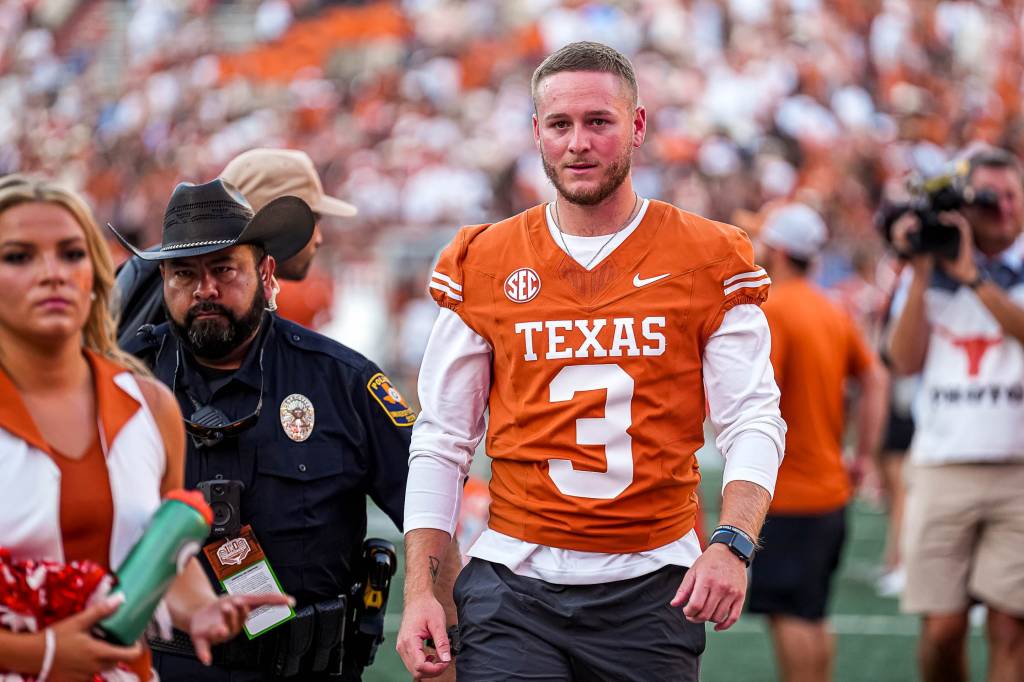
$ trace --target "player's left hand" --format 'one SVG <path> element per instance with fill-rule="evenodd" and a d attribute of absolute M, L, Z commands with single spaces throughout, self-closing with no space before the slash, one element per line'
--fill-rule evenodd
<path fill-rule="evenodd" d="M 683 613 L 690 622 L 701 623 L 709 621 L 716 623 L 715 631 L 723 631 L 732 626 L 738 619 L 742 610 L 747 587 L 747 572 L 745 564 L 724 545 L 719 543 L 710 545 L 686 573 L 680 586 L 670 604 L 674 607 L 684 606 Z"/>
<path fill-rule="evenodd" d="M 211 645 L 227 641 L 239 634 L 245 621 L 253 609 L 267 605 L 294 605 L 294 601 L 290 596 L 282 594 L 252 594 L 248 595 L 224 595 L 197 610 L 191 617 L 189 631 L 198 659 L 206 666 L 212 663 Z"/>

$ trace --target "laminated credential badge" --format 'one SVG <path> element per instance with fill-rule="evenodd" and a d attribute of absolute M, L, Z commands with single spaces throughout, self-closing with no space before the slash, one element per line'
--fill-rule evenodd
<path fill-rule="evenodd" d="M 283 590 L 250 526 L 242 526 L 240 537 L 233 538 L 221 538 L 206 545 L 202 550 L 227 594 L 283 594 Z M 244 625 L 244 631 L 250 640 L 293 618 L 295 614 L 292 608 L 286 605 L 259 606 L 251 611 Z"/>

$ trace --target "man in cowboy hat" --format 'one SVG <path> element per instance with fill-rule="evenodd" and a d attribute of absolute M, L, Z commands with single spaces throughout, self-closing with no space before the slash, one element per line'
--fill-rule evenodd
<path fill-rule="evenodd" d="M 298 289 L 310 273 L 314 257 L 324 240 L 319 226 L 323 216 L 351 217 L 357 214 L 356 206 L 326 194 L 312 160 L 304 151 L 287 149 L 256 148 L 242 153 L 230 160 L 219 176 L 239 189 L 255 212 L 280 196 L 295 196 L 306 202 L 313 211 L 315 220 L 313 232 L 293 255 L 279 259 L 274 279 L 285 282 L 276 301 L 282 305 L 278 315 L 309 324 L 313 316 L 305 299 L 310 298 L 309 292 Z M 158 324 L 164 320 L 160 291 L 160 277 L 153 260 L 133 256 L 118 273 L 117 284 L 121 308 L 118 336 L 122 346 L 129 342 L 145 323 Z M 293 227 L 286 223 L 279 225 L 282 232 L 291 232 Z M 328 306 L 331 292 L 327 287 L 324 304 Z"/>
<path fill-rule="evenodd" d="M 260 682 L 281 677 L 317 681 L 339 671 L 345 615 L 344 596 L 358 580 L 366 528 L 366 494 L 401 527 L 409 434 L 415 415 L 379 367 L 354 351 L 294 323 L 266 312 L 277 262 L 292 257 L 310 241 L 315 221 L 310 205 L 295 196 L 277 197 L 255 212 L 233 185 L 219 179 L 202 185 L 180 184 L 173 192 L 165 216 L 161 246 L 141 252 L 111 227 L 116 237 L 139 258 L 159 264 L 167 323 L 145 329 L 128 345 L 175 394 L 184 415 L 188 438 L 185 477 L 187 487 L 204 489 L 221 510 L 215 525 L 225 525 L 224 537 L 209 544 L 205 556 L 211 580 L 232 590 L 230 558 L 240 552 L 239 538 L 265 552 L 267 584 L 277 583 L 297 599 L 296 616 L 285 623 L 288 613 L 273 617 L 251 630 L 270 630 L 253 639 L 239 638 L 215 651 L 213 668 L 204 668 L 182 636 L 171 643 L 154 642 L 154 666 L 164 681 Z M 344 654 L 344 679 L 358 679 L 364 663 L 350 647 Z"/>

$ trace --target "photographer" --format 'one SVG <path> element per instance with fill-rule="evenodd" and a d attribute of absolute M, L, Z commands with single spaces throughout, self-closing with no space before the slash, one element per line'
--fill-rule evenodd
<path fill-rule="evenodd" d="M 938 223 L 959 238 L 955 256 L 928 250 L 920 212 L 907 212 L 892 224 L 891 238 L 895 249 L 909 258 L 912 273 L 889 344 L 889 353 L 897 373 L 922 373 L 922 385 L 915 407 L 916 432 L 911 446 L 904 542 L 907 582 L 902 609 L 923 615 L 919 660 L 924 680 L 966 680 L 965 642 L 970 604 L 982 601 L 988 608 L 989 680 L 1024 680 L 1024 553 L 1019 544 L 1024 532 L 1024 419 L 1024 259 L 1019 238 L 1024 220 L 1024 177 L 1017 159 L 1002 150 L 985 150 L 970 157 L 966 179 L 968 192 L 987 197 L 958 211 L 938 211 Z"/>

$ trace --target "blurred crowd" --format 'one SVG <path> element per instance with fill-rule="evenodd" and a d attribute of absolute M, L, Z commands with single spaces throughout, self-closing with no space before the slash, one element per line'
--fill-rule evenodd
<path fill-rule="evenodd" d="M 1020 106 L 1022 10 L 1017 3 L 916 0 L 626 0 L 604 4 L 574 0 L 479 1 L 429 0 L 338 4 L 304 0 L 102 0 L 13 0 L 0 5 L 0 172 L 41 171 L 87 191 L 102 221 L 111 221 L 142 242 L 156 241 L 166 200 L 178 180 L 209 180 L 237 153 L 257 145 L 305 149 L 318 165 L 327 191 L 356 203 L 361 213 L 327 235 L 333 263 L 411 257 L 418 267 L 396 266 L 395 307 L 414 297 L 433 252 L 458 226 L 505 215 L 553 196 L 531 142 L 529 76 L 543 55 L 574 39 L 604 41 L 631 56 L 639 72 L 641 97 L 650 112 L 650 134 L 636 161 L 635 181 L 641 194 L 756 230 L 762 208 L 782 199 L 798 199 L 819 209 L 832 232 L 821 278 L 828 285 L 853 275 L 871 282 L 881 245 L 871 220 L 881 194 L 911 171 L 935 173 L 955 149 L 982 139 L 1024 155 L 1024 127 Z"/>
<path fill-rule="evenodd" d="M 648 139 L 634 157 L 633 183 L 639 194 L 742 227 L 755 236 L 773 208 L 796 201 L 815 209 L 829 229 L 814 275 L 859 323 L 870 344 L 880 348 L 901 267 L 876 230 L 874 215 L 883 198 L 904 196 L 907 177 L 937 175 L 962 150 L 987 143 L 1023 158 L 1024 4 L 1007 0 L 529 0 L 400 0 L 365 2 L 297 0 L 0 0 L 0 173 L 36 172 L 84 191 L 101 223 L 111 222 L 136 245 L 158 242 L 166 202 L 178 181 L 210 181 L 239 153 L 258 147 L 293 148 L 310 154 L 327 192 L 359 207 L 356 217 L 324 219 L 325 254 L 297 294 L 285 288 L 281 298 L 306 304 L 302 319 L 385 365 L 410 398 L 437 307 L 423 294 L 434 255 L 460 225 L 489 222 L 555 197 L 532 141 L 530 74 L 545 55 L 576 39 L 601 41 L 630 56 L 638 72 L 641 101 L 648 109 Z M 906 583 L 895 538 L 902 521 L 902 449 L 885 441 L 889 456 L 861 490 L 887 502 L 893 521 L 879 591 L 892 596 Z M 487 491 L 473 480 L 463 530 L 470 536 L 482 528 Z M 909 424 L 909 397 L 917 386 L 911 378 L 893 392 L 894 411 Z M 977 277 L 956 286 L 983 286 Z"/>

